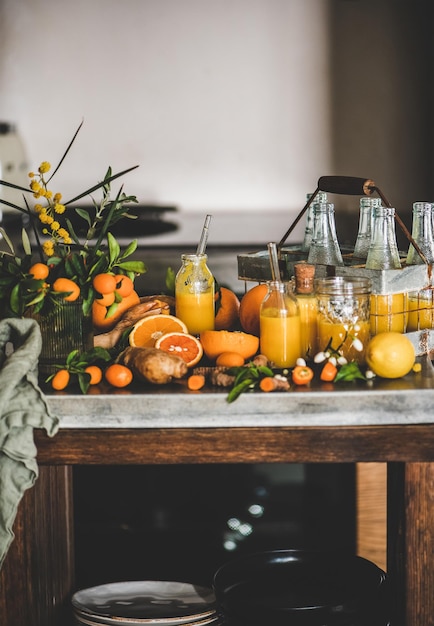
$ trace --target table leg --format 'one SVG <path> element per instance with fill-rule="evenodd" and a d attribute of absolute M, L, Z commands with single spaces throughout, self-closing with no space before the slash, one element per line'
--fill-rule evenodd
<path fill-rule="evenodd" d="M 15 536 L 0 572 L 0 624 L 11 626 L 63 626 L 68 623 L 69 601 L 73 583 L 74 572 L 72 486 L 72 468 L 67 466 L 40 466 L 39 477 L 34 486 L 26 492 L 19 506 L 13 529 Z"/>
<path fill-rule="evenodd" d="M 393 625 L 406 626 L 434 626 L 434 463 L 389 464 L 388 480 L 388 567 L 396 600 L 397 610 Z"/>

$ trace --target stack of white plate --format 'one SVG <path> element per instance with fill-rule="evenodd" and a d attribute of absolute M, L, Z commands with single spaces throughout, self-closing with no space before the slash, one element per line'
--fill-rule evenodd
<path fill-rule="evenodd" d="M 161 581 L 130 581 L 106 584 L 81 590 L 75 593 L 72 598 L 74 617 L 77 625 L 96 626 L 180 626 L 217 626 L 220 622 L 216 609 L 214 590 L 183 582 Z"/>

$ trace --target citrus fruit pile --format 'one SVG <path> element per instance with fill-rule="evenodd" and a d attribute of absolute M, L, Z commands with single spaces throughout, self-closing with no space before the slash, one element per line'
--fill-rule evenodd
<path fill-rule="evenodd" d="M 96 293 L 96 298 L 92 306 L 92 320 L 94 328 L 100 332 L 106 332 L 111 330 L 121 318 L 126 310 L 140 302 L 140 298 L 138 294 L 135 290 L 133 281 L 128 276 L 120 274 L 104 273 L 100 273 L 93 278 L 93 287 Z"/>

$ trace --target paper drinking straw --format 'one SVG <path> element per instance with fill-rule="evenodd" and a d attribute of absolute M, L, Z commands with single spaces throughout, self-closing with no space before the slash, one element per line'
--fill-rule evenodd
<path fill-rule="evenodd" d="M 272 279 L 274 281 L 281 281 L 280 270 L 278 260 L 277 250 L 277 246 L 275 242 L 270 242 L 272 243 L 268 243 L 268 250 L 270 258 L 270 263 Z"/>
<path fill-rule="evenodd" d="M 205 219 L 204 225 L 202 231 L 200 240 L 197 249 L 196 254 L 199 255 L 203 255 L 205 252 L 208 236 L 209 225 L 212 215 L 208 214 Z"/>

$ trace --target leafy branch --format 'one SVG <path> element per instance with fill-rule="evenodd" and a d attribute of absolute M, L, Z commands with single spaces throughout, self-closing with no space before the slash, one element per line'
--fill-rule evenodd
<path fill-rule="evenodd" d="M 247 391 L 253 391 L 259 388 L 260 381 L 266 377 L 274 376 L 273 370 L 267 366 L 250 364 L 248 365 L 230 368 L 227 373 L 235 376 L 233 385 L 227 397 L 227 402 L 230 403 L 234 401 L 243 393 Z"/>

